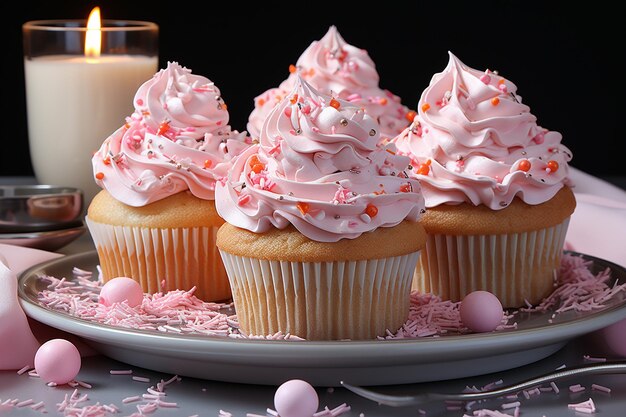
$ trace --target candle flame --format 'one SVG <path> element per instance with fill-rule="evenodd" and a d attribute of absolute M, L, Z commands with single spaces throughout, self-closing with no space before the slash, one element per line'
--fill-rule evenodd
<path fill-rule="evenodd" d="M 85 55 L 88 57 L 99 57 L 101 52 L 101 28 L 100 7 L 94 7 L 89 16 L 87 24 L 86 40 L 85 45 Z"/>

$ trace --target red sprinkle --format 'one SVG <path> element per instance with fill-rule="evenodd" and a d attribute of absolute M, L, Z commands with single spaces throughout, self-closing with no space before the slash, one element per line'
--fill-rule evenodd
<path fill-rule="evenodd" d="M 412 123 L 414 120 L 417 114 L 418 113 L 410 109 L 405 115 L 406 120 L 407 120 Z"/>
<path fill-rule="evenodd" d="M 376 216 L 378 212 L 378 208 L 374 205 L 372 204 L 368 204 L 366 207 L 365 213 L 370 217 L 372 218 Z"/>
<path fill-rule="evenodd" d="M 548 161 L 547 165 L 551 172 L 556 172 L 559 168 L 559 163 L 553 160 L 549 160 L 551 161 Z"/>
<path fill-rule="evenodd" d="M 304 202 L 298 202 L 297 205 L 296 205 L 301 214 L 304 215 L 308 213 L 310 209 L 310 207 L 308 203 Z"/>
<path fill-rule="evenodd" d="M 521 161 L 520 162 L 518 165 L 519 170 L 527 172 L 529 171 L 531 167 L 531 162 L 526 159 L 525 159 Z"/>

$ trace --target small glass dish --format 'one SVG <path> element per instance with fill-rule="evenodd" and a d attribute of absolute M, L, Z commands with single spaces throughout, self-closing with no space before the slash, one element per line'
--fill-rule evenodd
<path fill-rule="evenodd" d="M 83 192 L 78 188 L 49 185 L 0 185 L 0 234 L 8 234 L 41 232 L 73 228 L 82 223 L 83 201 Z"/>

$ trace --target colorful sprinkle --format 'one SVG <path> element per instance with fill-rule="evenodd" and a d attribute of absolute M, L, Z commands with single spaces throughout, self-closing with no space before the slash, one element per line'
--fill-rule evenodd
<path fill-rule="evenodd" d="M 556 172 L 559 168 L 559 163 L 553 160 L 549 160 L 551 161 L 548 161 L 547 165 L 551 172 Z"/>
<path fill-rule="evenodd" d="M 495 97 L 491 99 L 491 104 L 495 106 L 499 104 L 500 103 L 500 99 L 497 97 Z"/>
<path fill-rule="evenodd" d="M 488 74 L 484 73 L 480 78 L 480 81 L 487 85 L 490 83 L 491 79 L 491 78 Z"/>
<path fill-rule="evenodd" d="M 426 103 L 424 104 L 423 104 L 421 108 L 423 112 L 425 112 L 429 110 L 430 108 L 430 104 Z"/>
<path fill-rule="evenodd" d="M 410 192 L 412 191 L 412 187 L 410 183 L 405 183 L 400 186 L 400 191 L 403 192 Z"/>
<path fill-rule="evenodd" d="M 157 135 L 160 136 L 164 135 L 170 128 L 170 123 L 169 121 L 165 121 L 165 122 L 160 123 L 157 131 Z"/>
<path fill-rule="evenodd" d="M 526 159 L 522 160 L 521 160 L 518 165 L 518 169 L 522 171 L 527 172 L 529 171 L 531 167 L 531 162 Z"/>
<path fill-rule="evenodd" d="M 203 165 L 205 169 L 207 169 L 211 167 L 212 165 L 212 161 L 208 159 L 204 161 Z"/>
<path fill-rule="evenodd" d="M 337 100 L 333 98 L 332 98 L 329 103 L 330 106 L 336 109 L 339 109 L 340 105 L 340 102 Z"/>
<path fill-rule="evenodd" d="M 413 122 L 417 114 L 418 113 L 410 109 L 405 115 L 405 119 L 409 121 L 411 123 Z"/>
<path fill-rule="evenodd" d="M 427 163 L 420 164 L 416 172 L 421 175 L 428 175 L 430 171 L 431 160 L 430 159 L 425 162 Z"/>
<path fill-rule="evenodd" d="M 259 159 L 257 154 L 255 154 L 251 156 L 248 162 L 248 164 L 250 167 L 251 168 L 256 165 L 258 164 L 262 164 L 260 160 Z"/>
<path fill-rule="evenodd" d="M 99 172 L 95 174 L 95 178 L 98 180 L 102 180 L 104 177 L 105 176 L 103 172 Z"/>
<path fill-rule="evenodd" d="M 289 66 L 289 73 L 295 73 L 297 71 L 297 67 L 295 65 L 291 64 Z"/>
<path fill-rule="evenodd" d="M 372 218 L 376 216 L 378 212 L 378 208 L 374 205 L 372 204 L 368 204 L 366 207 L 365 212 L 368 216 Z"/>
<path fill-rule="evenodd" d="M 302 215 L 305 215 L 309 212 L 310 208 L 309 204 L 304 202 L 298 202 L 296 206 Z"/>

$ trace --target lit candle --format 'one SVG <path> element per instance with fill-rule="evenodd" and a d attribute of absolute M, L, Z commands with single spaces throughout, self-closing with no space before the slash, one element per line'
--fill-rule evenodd
<path fill-rule="evenodd" d="M 155 52 L 146 54 L 114 53 L 122 47 L 119 42 L 128 42 L 141 28 L 124 26 L 124 22 L 113 22 L 119 25 L 110 29 L 112 36 L 107 46 L 113 53 L 101 53 L 103 31 L 107 34 L 107 28 L 101 28 L 99 8 L 95 7 L 90 15 L 86 30 L 84 26 L 77 30 L 85 32 L 84 55 L 66 53 L 34 56 L 25 55 L 25 73 L 29 135 L 31 159 L 37 180 L 41 183 L 78 187 L 84 191 L 86 205 L 99 190 L 93 178 L 91 156 L 100 146 L 104 139 L 125 122 L 125 117 L 131 114 L 133 109 L 133 98 L 137 88 L 157 71 L 158 60 Z M 68 36 L 63 43 L 66 50 L 74 48 L 78 38 Z M 77 31 L 76 27 L 48 27 L 52 32 Z M 25 24 L 25 42 L 36 42 L 35 35 L 27 33 Z M 156 24 L 149 28 L 156 33 Z M 156 49 L 156 40 L 152 46 Z"/>

